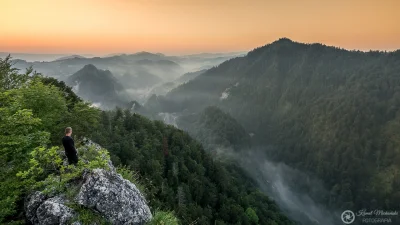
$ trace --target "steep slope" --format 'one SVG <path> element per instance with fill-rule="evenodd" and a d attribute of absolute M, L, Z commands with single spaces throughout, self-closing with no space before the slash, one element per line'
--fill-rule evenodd
<path fill-rule="evenodd" d="M 199 71 L 186 73 L 174 80 L 169 82 L 163 83 L 152 88 L 151 92 L 149 93 L 149 97 L 154 94 L 157 95 L 163 95 L 167 94 L 167 93 L 180 85 L 189 81 L 193 79 L 199 75 L 207 71 L 205 70 L 201 70 Z"/>
<path fill-rule="evenodd" d="M 33 224 L 47 225 L 66 224 L 91 224 L 95 223 L 104 224 L 110 223 L 115 224 L 133 224 L 140 225 L 144 224 L 153 218 L 146 200 L 143 195 L 134 184 L 122 177 L 116 170 L 109 159 L 108 152 L 89 140 L 85 140 L 83 145 L 78 146 L 80 161 L 77 166 L 70 167 L 65 157 L 62 161 L 62 150 L 55 154 L 52 149 L 32 158 L 41 162 L 37 167 L 44 168 L 51 165 L 60 168 L 60 173 L 51 173 L 42 181 L 44 185 L 39 186 L 26 198 L 25 205 L 25 213 L 27 220 Z M 48 157 L 49 161 L 47 166 L 45 162 L 40 160 Z M 29 176 L 34 176 L 34 172 L 30 172 Z M 57 184 L 51 181 L 58 180 Z"/>
<path fill-rule="evenodd" d="M 183 224 L 292 224 L 279 210 L 273 201 L 259 191 L 251 180 L 235 165 L 222 163 L 213 159 L 201 146 L 186 133 L 159 121 L 151 121 L 129 110 L 108 112 L 98 110 L 76 97 L 68 97 L 71 91 L 63 83 L 37 75 L 19 74 L 13 69 L 9 59 L 0 61 L 0 112 L 0 224 L 29 224 L 29 222 L 44 224 L 70 224 L 74 221 L 83 224 L 102 224 L 108 222 L 115 224 L 142 224 L 151 217 L 147 205 L 153 210 L 174 210 Z M 76 166 L 68 165 L 63 160 L 63 150 L 59 147 L 63 129 L 68 126 L 73 126 L 73 134 L 78 152 L 79 160 Z M 161 221 L 169 225 L 177 225 L 178 221 L 170 213 L 153 213 L 155 224 Z M 89 145 L 86 140 L 80 145 L 83 136 L 99 142 L 102 147 L 109 148 L 114 165 L 119 166 L 115 169 L 121 176 L 117 174 L 109 159 L 108 150 Z M 137 104 L 132 101 L 132 108 Z M 145 205 L 143 196 L 148 201 Z M 164 221 L 168 217 L 170 222 Z"/>
<path fill-rule="evenodd" d="M 124 165 L 139 173 L 140 179 L 147 188 L 149 195 L 146 196 L 152 208 L 157 208 L 174 210 L 183 224 L 190 224 L 196 222 L 196 224 L 252 224 L 247 212 L 252 211 L 256 214 L 260 224 L 292 224 L 289 220 L 280 213 L 274 202 L 257 190 L 254 182 L 245 175 L 243 171 L 233 164 L 220 163 L 204 150 L 200 143 L 191 138 L 188 134 L 172 126 L 166 125 L 160 121 L 151 121 L 139 115 L 125 111 L 118 110 L 114 112 L 103 112 L 101 116 L 101 128 L 94 134 L 93 139 L 110 151 L 112 161 L 117 165 Z"/>
<path fill-rule="evenodd" d="M 399 128 L 400 90 L 400 51 L 387 53 L 350 51 L 318 44 L 300 44 L 287 39 L 281 39 L 273 43 L 253 50 L 244 57 L 229 60 L 171 91 L 165 98 L 151 98 L 147 105 L 160 112 L 178 112 L 195 113 L 210 105 L 216 105 L 230 114 L 245 127 L 248 132 L 254 133 L 255 145 L 274 145 L 267 152 L 274 160 L 281 161 L 306 171 L 324 180 L 330 192 L 330 196 L 321 197 L 326 205 L 343 209 L 375 208 L 399 208 L 400 159 L 397 150 L 400 146 L 399 137 L 395 131 Z"/>
<path fill-rule="evenodd" d="M 73 88 L 76 93 L 81 97 L 86 100 L 95 103 L 103 105 L 105 107 L 109 107 L 111 108 L 124 103 L 121 99 L 120 94 L 124 90 L 121 84 L 115 78 L 110 71 L 106 70 L 106 71 L 97 69 L 94 65 L 89 64 L 85 66 L 74 74 L 68 78 L 66 83 Z"/>
<path fill-rule="evenodd" d="M 180 129 L 187 130 L 191 136 L 198 140 L 204 147 L 207 151 L 216 154 L 225 152 L 238 151 L 246 148 L 250 148 L 250 141 L 251 135 L 247 133 L 243 127 L 233 118 L 229 114 L 225 113 L 215 106 L 210 106 L 203 110 L 201 113 L 197 114 L 184 115 L 180 117 L 177 124 Z M 223 153 L 221 158 L 224 158 Z"/>
<path fill-rule="evenodd" d="M 140 70 L 136 71 L 132 71 L 126 72 L 120 77 L 119 78 L 120 82 L 124 85 L 125 88 L 130 89 L 143 89 L 152 87 L 163 82 L 163 79 L 153 74 L 148 72 L 145 70 Z"/>
<path fill-rule="evenodd" d="M 206 72 L 207 70 L 204 69 L 199 71 L 186 73 L 181 76 L 177 79 L 175 81 L 176 83 L 181 84 L 185 83 L 191 80 L 192 80 L 201 74 Z"/>

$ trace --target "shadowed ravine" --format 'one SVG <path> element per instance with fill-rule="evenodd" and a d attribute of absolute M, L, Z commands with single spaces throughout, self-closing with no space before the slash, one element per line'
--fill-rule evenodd
<path fill-rule="evenodd" d="M 247 150 L 237 153 L 229 149 L 223 148 L 217 148 L 219 158 L 231 159 L 238 163 L 247 173 L 250 177 L 256 181 L 261 191 L 274 200 L 285 213 L 292 219 L 304 225 L 341 225 L 340 213 L 329 210 L 322 204 L 315 201 L 310 195 L 325 196 L 330 196 L 320 181 L 314 179 L 302 172 L 294 169 L 282 163 L 274 163 L 268 160 L 266 155 L 261 151 L 265 148 Z M 175 113 L 159 113 L 158 116 L 166 123 L 178 127 L 177 122 L 179 118 Z M 300 186 L 303 190 L 298 190 Z"/>
<path fill-rule="evenodd" d="M 258 184 L 261 190 L 270 197 L 274 199 L 281 208 L 291 218 L 304 224 L 338 225 L 341 224 L 340 215 L 338 212 L 331 211 L 321 204 L 317 203 L 311 198 L 309 193 L 321 193 L 321 195 L 327 195 L 327 191 L 322 186 L 320 182 L 311 178 L 300 171 L 293 169 L 286 165 L 281 163 L 278 164 L 268 161 L 266 156 L 261 154 L 248 153 L 248 150 L 247 153 L 236 157 L 237 161 Z M 296 187 L 302 187 L 307 186 L 307 193 L 296 189 Z M 295 183 L 295 182 L 303 181 L 303 183 Z"/>

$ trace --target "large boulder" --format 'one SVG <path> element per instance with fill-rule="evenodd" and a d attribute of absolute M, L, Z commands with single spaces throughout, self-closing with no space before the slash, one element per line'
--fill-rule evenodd
<path fill-rule="evenodd" d="M 26 214 L 27 219 L 34 224 L 47 225 L 54 225 L 59 224 L 61 225 L 65 224 L 69 224 L 69 221 L 75 216 L 75 212 L 65 204 L 66 200 L 62 197 L 58 196 L 46 199 L 46 196 L 40 192 L 36 192 L 30 196 L 25 206 Z"/>
<path fill-rule="evenodd" d="M 84 175 L 84 182 L 77 196 L 77 203 L 97 211 L 110 221 L 113 224 L 130 224 L 141 225 L 151 220 L 152 216 L 145 199 L 136 186 L 129 181 L 122 178 L 122 176 L 112 171 L 108 171 L 101 169 L 94 169 Z"/>
<path fill-rule="evenodd" d="M 152 216 L 145 199 L 136 186 L 129 181 L 124 179 L 117 173 L 115 168 L 110 160 L 108 160 L 107 170 L 101 169 L 90 170 L 89 168 L 84 169 L 83 176 L 76 179 L 70 185 L 82 185 L 77 195 L 72 199 L 66 200 L 62 194 L 47 196 L 40 192 L 34 192 L 25 200 L 25 214 L 27 219 L 33 224 L 45 225 L 68 224 L 75 220 L 74 225 L 79 225 L 83 223 L 77 220 L 79 213 L 68 207 L 69 203 L 74 205 L 78 204 L 90 209 L 113 224 L 126 224 L 141 225 L 151 220 Z M 86 138 L 78 150 L 81 155 L 92 148 L 96 151 L 100 150 L 101 146 Z M 100 155 L 100 157 L 107 157 L 107 155 Z M 89 163 L 87 160 L 83 163 Z M 67 161 L 63 162 L 67 165 Z"/>
<path fill-rule="evenodd" d="M 34 224 L 38 224 L 39 223 L 37 217 L 36 212 L 38 208 L 46 199 L 46 196 L 41 192 L 37 191 L 28 196 L 27 201 L 25 201 L 25 214 L 27 219 Z"/>

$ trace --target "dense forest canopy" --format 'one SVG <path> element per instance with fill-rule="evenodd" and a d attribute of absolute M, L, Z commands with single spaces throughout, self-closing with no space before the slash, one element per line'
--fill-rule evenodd
<path fill-rule="evenodd" d="M 166 97 L 153 96 L 145 106 L 152 112 L 178 112 L 186 115 L 197 114 L 210 105 L 215 105 L 238 121 L 248 133 L 253 133 L 252 142 L 253 146 L 275 146 L 264 150 L 269 158 L 279 162 L 284 162 L 293 167 L 305 171 L 314 176 L 323 180 L 329 191 L 320 201 L 331 207 L 339 209 L 383 208 L 388 209 L 400 209 L 400 138 L 398 134 L 400 124 L 400 51 L 390 52 L 372 52 L 350 51 L 318 44 L 300 44 L 284 38 L 273 43 L 253 50 L 245 56 L 229 60 L 171 91 Z M 179 118 L 184 125 L 186 116 Z"/>
<path fill-rule="evenodd" d="M 216 106 L 209 106 L 200 113 L 198 114 L 182 115 L 179 120 L 177 126 L 182 129 L 189 131 L 189 134 L 200 142 L 208 152 L 215 154 L 221 155 L 222 158 L 226 158 L 222 153 L 231 151 L 236 152 L 251 147 L 251 134 L 248 134 L 244 128 L 233 118 L 229 114 L 224 112 Z"/>
<path fill-rule="evenodd" d="M 44 77 L 29 70 L 23 75 L 11 67 L 10 58 L 0 59 L 0 200 L 0 222 L 6 224 L 25 224 L 23 202 L 25 197 L 38 188 L 47 185 L 53 173 L 59 173 L 56 167 L 51 173 L 47 170 L 49 165 L 55 165 L 47 156 L 56 156 L 58 151 L 63 151 L 59 148 L 63 129 L 68 126 L 73 127 L 75 140 L 79 142 L 83 137 L 91 138 L 109 150 L 114 164 L 120 166 L 125 173 L 138 175 L 137 185 L 144 185 L 146 197 L 152 209 L 173 210 L 183 224 L 195 223 L 200 224 L 293 224 L 279 210 L 275 203 L 257 189 L 253 181 L 247 178 L 243 171 L 233 164 L 220 163 L 204 150 L 200 143 L 191 138 L 187 133 L 158 121 L 151 121 L 128 110 L 101 111 L 84 102 L 72 92 L 71 88 L 53 78 Z M 84 172 L 78 165 L 78 170 L 69 169 L 79 174 Z M 104 163 L 94 161 L 93 167 Z M 67 185 L 69 181 L 64 179 L 62 185 Z M 57 157 L 57 163 L 61 163 L 61 159 Z"/>

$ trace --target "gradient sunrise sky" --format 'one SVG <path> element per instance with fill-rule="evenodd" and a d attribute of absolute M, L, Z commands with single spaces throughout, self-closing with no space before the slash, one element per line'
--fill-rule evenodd
<path fill-rule="evenodd" d="M 247 51 L 274 41 L 282 37 L 287 37 L 293 40 L 306 43 L 317 42 L 352 49 L 368 50 L 372 49 L 387 50 L 400 49 L 400 0 L 245 0 L 239 1 L 229 0 L 0 0 L 0 52 L 49 53 L 82 53 L 100 54 L 145 51 L 179 54 L 203 52 L 220 52 Z"/>

